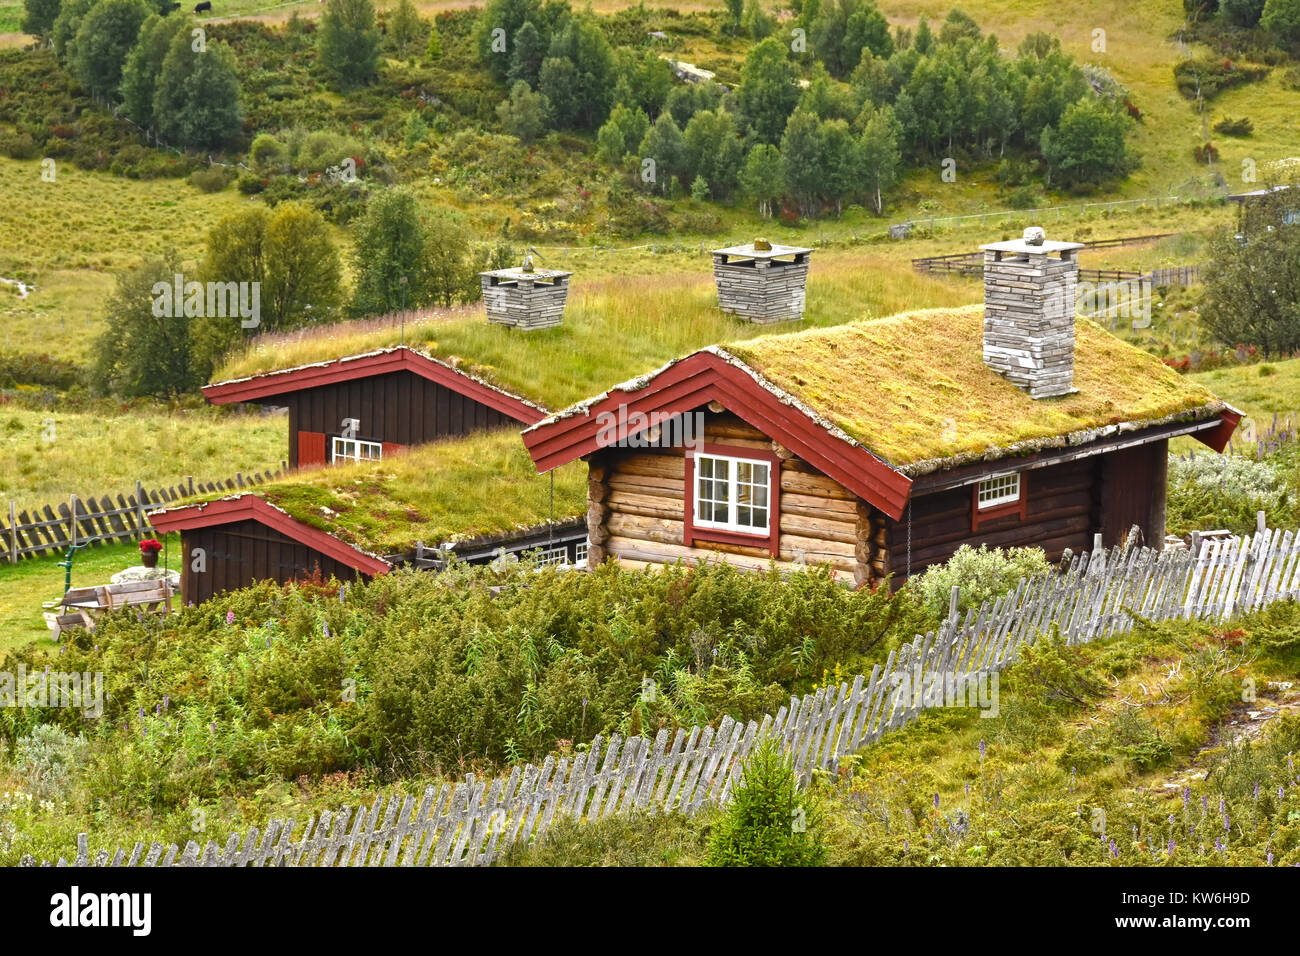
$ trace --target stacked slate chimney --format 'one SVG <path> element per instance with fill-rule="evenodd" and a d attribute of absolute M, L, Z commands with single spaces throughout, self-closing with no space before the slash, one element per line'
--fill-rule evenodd
<path fill-rule="evenodd" d="M 1075 253 L 1083 244 L 1045 240 L 1042 228 L 1027 228 L 1022 239 L 983 245 L 985 300 L 983 355 L 985 364 L 1036 399 L 1073 393 L 1074 317 L 1078 265 Z"/>

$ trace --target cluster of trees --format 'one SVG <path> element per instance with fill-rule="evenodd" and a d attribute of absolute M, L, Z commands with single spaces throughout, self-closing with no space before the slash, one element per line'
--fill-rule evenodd
<path fill-rule="evenodd" d="M 342 255 L 322 214 L 302 203 L 286 201 L 269 210 L 259 204 L 221 220 L 207 234 L 205 252 L 195 271 L 187 274 L 175 252 L 153 258 L 118 276 L 116 289 L 106 306 L 107 327 L 100 345 L 94 379 L 98 388 L 124 395 L 172 395 L 190 391 L 205 383 L 222 356 L 251 336 L 336 321 L 346 316 L 381 314 L 403 309 L 475 300 L 480 294 L 477 271 L 505 265 L 512 255 L 509 249 L 474 250 L 469 232 L 449 213 L 423 214 L 413 193 L 402 187 L 385 190 L 373 197 L 356 229 L 350 260 L 355 281 L 350 296 L 341 285 Z M 245 326 L 242 315 L 216 314 L 205 314 L 179 315 L 175 306 L 160 316 L 154 289 L 158 282 L 171 287 L 179 273 L 185 282 L 258 284 L 258 324 Z"/>
<path fill-rule="evenodd" d="M 1184 8 L 1189 16 L 1201 22 L 1211 21 L 1230 27 L 1262 30 L 1280 45 L 1295 51 L 1300 50 L 1300 0 L 1184 0 Z"/>
<path fill-rule="evenodd" d="M 1131 122 L 1116 85 L 1100 94 L 1055 38 L 1039 33 L 1026 38 L 1013 59 L 1001 56 L 995 36 L 983 36 L 974 21 L 959 11 L 951 12 L 936 35 L 923 18 L 915 31 L 899 30 L 892 37 L 879 11 L 866 0 L 805 0 L 796 29 L 807 39 L 803 54 L 812 58 L 811 78 L 800 83 L 800 45 L 771 36 L 755 45 L 743 64 L 739 88 L 730 92 L 713 83 L 679 87 L 650 81 L 654 68 L 619 56 L 613 108 L 596 136 L 602 159 L 635 171 L 645 186 L 667 193 L 688 188 L 694 196 L 726 200 L 739 192 L 769 215 L 776 199 L 791 198 L 804 214 L 860 197 L 882 212 L 884 193 L 897 182 L 905 163 L 939 166 L 944 159 L 1004 157 L 1009 149 L 1044 161 L 1049 183 L 1084 190 L 1126 175 L 1133 163 L 1124 139 Z"/>
<path fill-rule="evenodd" d="M 1242 234 L 1226 229 L 1217 234 L 1210 244 L 1210 261 L 1203 273 L 1205 287 L 1201 310 L 1203 328 L 1215 340 L 1230 347 L 1242 344 L 1256 346 L 1267 357 L 1300 351 L 1300 181 L 1253 200 L 1243 212 Z"/>
<path fill-rule="evenodd" d="M 165 0 L 27 0 L 23 29 L 49 40 L 61 61 L 88 91 L 121 104 L 125 115 L 166 142 L 186 148 L 205 149 L 222 147 L 241 131 L 243 118 L 239 102 L 239 84 L 232 52 L 222 44 L 208 42 L 204 31 Z"/>

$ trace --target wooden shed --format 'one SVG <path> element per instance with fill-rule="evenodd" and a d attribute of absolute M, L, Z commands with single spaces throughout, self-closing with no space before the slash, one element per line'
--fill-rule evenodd
<path fill-rule="evenodd" d="M 417 445 L 486 430 L 512 428 L 541 421 L 547 410 L 443 361 L 404 345 L 208 385 L 202 392 L 215 405 L 249 402 L 287 406 L 289 414 L 289 463 L 293 467 L 340 462 L 381 459 Z"/>
<path fill-rule="evenodd" d="M 1039 545 L 1054 559 L 1066 549 L 1087 550 L 1097 532 L 1111 545 L 1137 523 L 1147 543 L 1158 546 L 1164 538 L 1165 462 L 1169 438 L 1188 434 L 1221 452 L 1241 416 L 1204 389 L 1086 320 L 1075 328 L 1072 392 L 1038 400 L 983 362 L 982 307 L 917 312 L 704 349 L 524 430 L 525 442 L 540 472 L 582 457 L 589 463 L 589 561 L 611 557 L 636 565 L 702 559 L 756 568 L 828 563 L 837 575 L 863 586 L 891 576 L 895 585 L 952 555 L 962 545 Z M 677 437 L 673 442 L 631 440 L 654 428 Z M 607 427 L 613 418 L 638 424 L 616 432 Z"/>
<path fill-rule="evenodd" d="M 712 254 L 719 306 L 725 312 L 746 318 L 761 324 L 802 318 L 805 306 L 805 297 L 811 249 L 773 244 L 757 238 L 753 243 L 714 250 Z"/>
<path fill-rule="evenodd" d="M 509 555 L 535 554 L 546 563 L 570 563 L 585 559 L 585 476 L 578 465 L 553 480 L 538 476 L 516 432 L 496 432 L 417 448 L 398 459 L 302 472 L 258 487 L 258 492 L 219 497 L 154 512 L 149 520 L 160 531 L 181 533 L 182 600 L 199 604 L 215 595 L 266 580 L 285 583 L 314 575 L 346 581 L 367 580 L 402 566 L 436 570 L 452 555 L 468 563 L 484 563 Z"/>
<path fill-rule="evenodd" d="M 571 272 L 556 270 L 534 269 L 529 262 L 521 267 L 480 272 L 485 310 L 490 322 L 526 330 L 532 330 L 556 326 L 561 323 L 567 301 Z"/>

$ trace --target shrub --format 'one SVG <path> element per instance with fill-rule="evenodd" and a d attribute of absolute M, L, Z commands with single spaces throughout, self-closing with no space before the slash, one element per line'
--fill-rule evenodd
<path fill-rule="evenodd" d="M 12 159 L 19 160 L 27 160 L 37 157 L 39 150 L 39 146 L 29 134 L 20 132 L 12 133 L 6 133 L 0 132 L 0 152 Z"/>
<path fill-rule="evenodd" d="M 983 544 L 977 549 L 964 544 L 946 563 L 931 566 L 907 588 L 927 612 L 940 618 L 946 617 L 952 586 L 961 587 L 958 605 L 959 614 L 978 607 L 986 601 L 1014 590 L 1021 579 L 1049 573 L 1052 569 L 1042 550 L 1037 548 L 989 549 Z"/>
<path fill-rule="evenodd" d="M 69 780 L 81 771 L 88 752 L 87 742 L 78 735 L 71 735 L 56 725 L 40 724 L 16 741 L 14 764 L 15 769 L 35 797 L 48 799 L 59 795 L 65 790 Z"/>
<path fill-rule="evenodd" d="M 288 162 L 288 150 L 286 146 L 270 134 L 263 133 L 258 135 L 253 141 L 249 150 L 249 159 L 256 168 L 263 171 L 278 171 L 286 167 Z"/>
<path fill-rule="evenodd" d="M 235 178 L 235 172 L 227 167 L 211 166 L 211 167 L 193 172 L 190 177 L 190 184 L 206 193 L 218 192 L 226 188 Z"/>
<path fill-rule="evenodd" d="M 766 737 L 751 753 L 744 765 L 744 777 L 708 845 L 707 862 L 713 866 L 818 866 L 825 860 L 826 849 L 820 833 L 821 815 L 817 802 L 799 793 L 791 759 L 781 753 L 775 740 Z"/>
<path fill-rule="evenodd" d="M 1249 136 L 1253 131 L 1253 121 L 1245 117 L 1236 119 L 1224 117 L 1213 125 L 1214 132 L 1231 136 Z"/>
<path fill-rule="evenodd" d="M 1278 465 L 1268 460 L 1256 461 L 1233 455 L 1193 455 L 1187 458 L 1171 456 L 1168 476 L 1167 523 L 1171 534 L 1184 534 L 1194 530 L 1227 529 L 1241 534 L 1254 531 L 1256 513 L 1263 510 L 1270 526 L 1290 525 L 1294 517 L 1293 495 L 1285 476 Z"/>
<path fill-rule="evenodd" d="M 532 845 L 515 843 L 503 856 L 497 865 L 530 867 L 607 866 L 629 867 L 697 865 L 703 854 L 702 828 L 700 817 L 688 817 L 678 813 L 655 813 L 638 810 L 630 814 L 609 816 L 597 821 L 576 821 L 569 817 L 560 818 Z"/>

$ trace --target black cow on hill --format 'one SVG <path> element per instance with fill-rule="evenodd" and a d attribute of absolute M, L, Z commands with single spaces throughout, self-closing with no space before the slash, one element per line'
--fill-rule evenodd
<path fill-rule="evenodd" d="M 211 0 L 202 0 L 202 2 L 197 3 L 194 8 L 194 13 L 197 14 L 203 12 L 210 12 L 212 8 Z"/>

